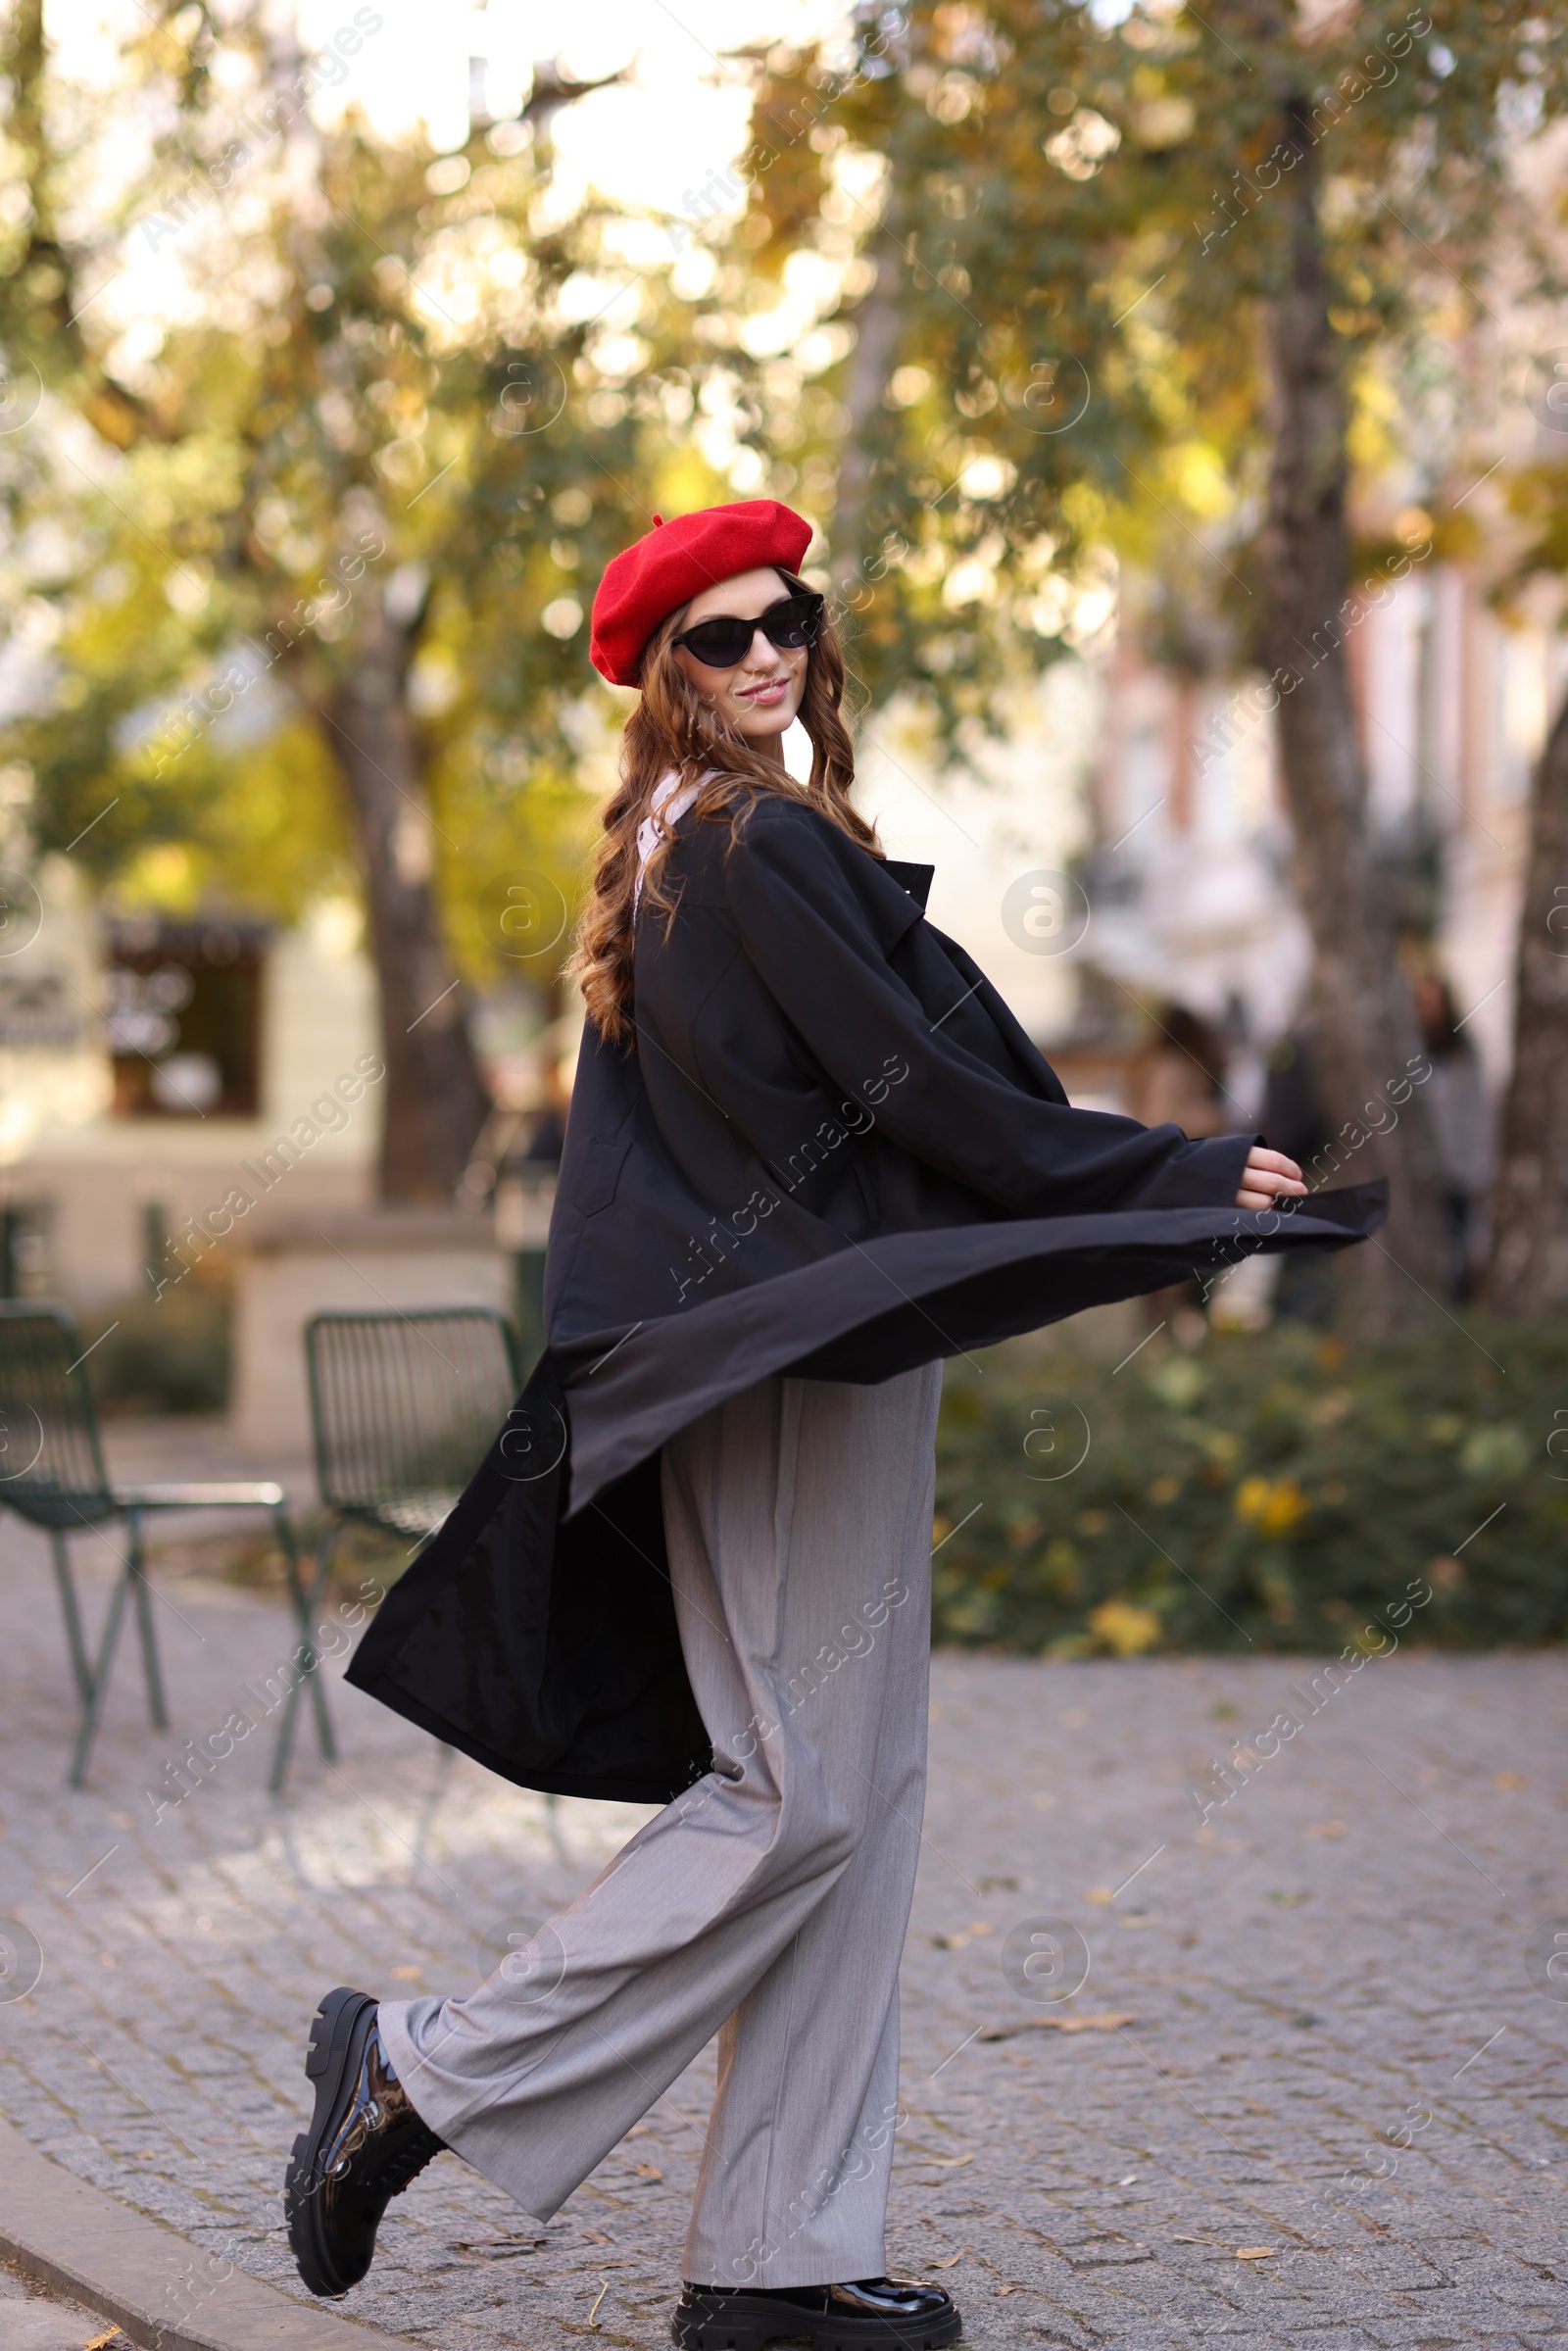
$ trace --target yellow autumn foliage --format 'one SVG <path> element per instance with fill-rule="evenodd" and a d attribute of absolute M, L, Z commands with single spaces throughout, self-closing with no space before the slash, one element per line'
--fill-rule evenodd
<path fill-rule="evenodd" d="M 1243 1480 L 1237 1490 L 1234 1502 L 1235 1515 L 1245 1523 L 1253 1525 L 1261 1536 L 1269 1540 L 1285 1536 L 1309 1512 L 1310 1503 L 1296 1478 L 1289 1475 L 1276 1481 L 1254 1474 Z"/>
<path fill-rule="evenodd" d="M 1099 1643 L 1118 1657 L 1144 1653 L 1158 1644 L 1161 1634 L 1161 1620 L 1153 1609 L 1114 1596 L 1090 1611 L 1086 1621 L 1090 1632 Z"/>

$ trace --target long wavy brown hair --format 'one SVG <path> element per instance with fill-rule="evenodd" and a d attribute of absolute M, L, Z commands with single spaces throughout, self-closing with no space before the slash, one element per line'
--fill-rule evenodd
<path fill-rule="evenodd" d="M 766 759 L 703 702 L 675 656 L 673 641 L 682 631 L 689 606 L 683 606 L 662 622 L 644 653 L 639 678 L 641 700 L 624 726 L 619 766 L 621 783 L 605 808 L 590 895 L 569 967 L 579 978 L 588 1016 L 604 1039 L 630 1050 L 634 1041 L 634 915 L 637 903 L 637 834 L 657 784 L 672 771 L 684 782 L 704 778 L 692 810 L 700 820 L 725 822 L 738 839 L 751 810 L 763 795 L 794 800 L 815 808 L 875 857 L 883 856 L 873 828 L 853 808 L 848 797 L 854 778 L 854 749 L 841 712 L 845 698 L 846 668 L 843 648 L 829 610 L 808 652 L 800 717 L 813 747 L 809 781 L 804 786 Z M 678 903 L 662 880 L 671 841 L 667 829 L 642 874 L 642 904 L 672 921 Z M 788 592 L 798 592 L 804 583 L 779 569 Z"/>

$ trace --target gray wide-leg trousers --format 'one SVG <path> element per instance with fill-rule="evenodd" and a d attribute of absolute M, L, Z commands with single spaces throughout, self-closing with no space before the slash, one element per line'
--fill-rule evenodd
<path fill-rule="evenodd" d="M 934 1437 L 942 1369 L 936 1364 L 871 1387 L 771 1378 L 704 1416 L 664 1447 L 663 1503 L 671 1575 L 687 1670 L 715 1752 L 715 1768 L 643 1828 L 586 1891 L 466 1998 L 382 2004 L 382 2040 L 420 2117 L 459 2152 L 538 2219 L 548 2219 L 716 2033 L 719 2076 L 684 2258 L 687 2280 L 719 2285 L 822 2283 L 880 2274 L 898 2093 L 898 1972 L 915 1873 L 924 1793 Z"/>

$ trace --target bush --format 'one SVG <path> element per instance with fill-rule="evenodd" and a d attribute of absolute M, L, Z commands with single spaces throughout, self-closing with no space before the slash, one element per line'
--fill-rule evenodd
<path fill-rule="evenodd" d="M 1568 1630 L 1568 1332 L 1479 1324 L 1406 1346 L 1356 1349 L 1290 1325 L 1258 1335 L 1207 1333 L 1190 1353 L 1158 1336 L 1117 1369 L 1040 1345 L 996 1350 L 980 1371 L 950 1361 L 939 1437 L 933 1628 L 939 1641 L 1070 1656 L 1153 1650 L 1334 1650 L 1385 1641 L 1374 1622 L 1408 1593 L 1418 1601 L 1404 1637 L 1455 1648 L 1561 1639 Z"/>
<path fill-rule="evenodd" d="M 156 1301 L 142 1293 L 80 1316 L 83 1345 L 93 1348 L 86 1368 L 99 1412 L 108 1415 L 218 1412 L 226 1408 L 229 1386 L 231 1311 L 226 1292 L 192 1279 Z"/>

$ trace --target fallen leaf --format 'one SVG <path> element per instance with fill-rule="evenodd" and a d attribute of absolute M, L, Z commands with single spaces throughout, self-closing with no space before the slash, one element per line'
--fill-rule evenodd
<path fill-rule="evenodd" d="M 405 1981 L 418 1981 L 424 1972 L 420 1966 L 398 1966 L 387 1971 L 394 1980 Z"/>
<path fill-rule="evenodd" d="M 83 2347 L 83 2351 L 106 2351 L 106 2347 L 125 2340 L 119 2327 L 115 2325 L 110 2327 L 106 2331 L 94 2337 Z"/>
<path fill-rule="evenodd" d="M 1307 1825 L 1306 1834 L 1311 1837 L 1337 1838 L 1347 1834 L 1346 1824 L 1338 1819 L 1331 1819 Z"/>
<path fill-rule="evenodd" d="M 519 2236 L 481 2240 L 455 2240 L 454 2250 L 482 2258 L 494 2260 L 515 2258 L 533 2251 L 545 2249 L 550 2241 L 544 2237 L 524 2237 Z"/>
<path fill-rule="evenodd" d="M 923 2266 L 936 2270 L 952 2269 L 962 2258 L 968 2248 L 964 2247 L 955 2254 L 930 2261 Z"/>
<path fill-rule="evenodd" d="M 1499 1789 L 1517 1789 L 1528 1786 L 1527 1775 L 1513 1771 L 1503 1771 L 1494 1775 L 1493 1786 Z"/>
<path fill-rule="evenodd" d="M 1114 1889 L 1101 1886 L 1085 1890 L 1083 1899 L 1096 1906 L 1107 1905 L 1114 1900 Z"/>
<path fill-rule="evenodd" d="M 635 2169 L 635 2177 L 651 2180 L 662 2180 L 664 2175 L 661 2169 L 645 2161 L 638 2164 Z"/>
<path fill-rule="evenodd" d="M 1256 2261 L 1275 2257 L 1276 2248 L 1256 2246 L 1237 2248 L 1236 2259 L 1246 2261 Z"/>
<path fill-rule="evenodd" d="M 987 2030 L 977 2036 L 983 2041 L 999 2041 L 1032 2030 L 1054 2031 L 1069 2033 L 1091 2031 L 1108 2032 L 1137 2021 L 1136 2012 L 1102 2012 L 1093 2014 L 1028 2019 Z"/>
<path fill-rule="evenodd" d="M 998 2296 L 1006 2296 L 1018 2290 L 1013 2283 L 1004 2283 L 997 2286 L 995 2290 Z"/>

